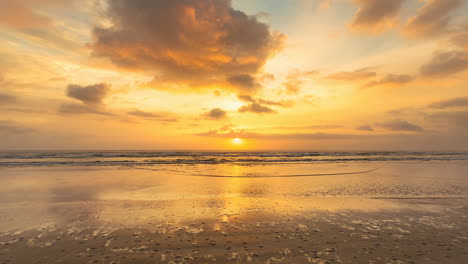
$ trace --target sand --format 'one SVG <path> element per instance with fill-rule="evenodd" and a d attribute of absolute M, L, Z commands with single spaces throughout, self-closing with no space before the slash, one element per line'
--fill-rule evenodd
<path fill-rule="evenodd" d="M 468 263 L 468 243 L 467 164 L 462 162 L 439 162 L 417 163 L 404 163 L 325 164 L 299 168 L 284 165 L 257 167 L 247 167 L 238 165 L 210 166 L 186 166 L 154 168 L 90 167 L 0 168 L 0 263 Z M 264 176 L 270 170 L 282 173 L 301 173 L 305 171 L 318 173 L 355 171 L 373 169 L 379 169 L 367 174 L 296 178 L 227 178 L 193 177 L 193 171 L 227 175 L 237 173 L 242 175 L 262 172 Z"/>

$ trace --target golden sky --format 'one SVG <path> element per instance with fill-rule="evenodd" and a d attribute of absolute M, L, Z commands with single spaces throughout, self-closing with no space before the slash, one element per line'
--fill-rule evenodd
<path fill-rule="evenodd" d="M 468 0 L 141 0 L 0 0 L 0 149 L 7 150 L 57 149 L 64 150 L 143 149 L 152 150 L 468 150 Z"/>

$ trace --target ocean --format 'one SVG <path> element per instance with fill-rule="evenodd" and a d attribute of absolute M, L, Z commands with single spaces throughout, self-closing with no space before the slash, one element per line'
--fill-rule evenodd
<path fill-rule="evenodd" d="M 11 152 L 5 151 L 0 153 L 0 167 L 49 166 L 65 166 L 69 165 L 76 166 L 155 166 L 163 164 L 239 164 L 244 165 L 255 164 L 300 163 L 298 164 L 323 163 L 375 162 L 389 161 L 387 162 L 400 161 L 459 161 L 468 160 L 468 152 L 201 152 L 187 151 L 183 152 L 153 151 L 15 151 Z"/>
<path fill-rule="evenodd" d="M 343 263 L 464 263 L 468 241 L 468 199 L 468 152 L 181 152 L 129 151 L 17 151 L 0 152 L 0 263 L 43 263 L 185 263 L 335 263 L 338 259 Z"/>

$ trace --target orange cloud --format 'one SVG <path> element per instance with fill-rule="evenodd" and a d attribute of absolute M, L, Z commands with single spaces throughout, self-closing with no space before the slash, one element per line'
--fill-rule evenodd
<path fill-rule="evenodd" d="M 439 51 L 434 54 L 431 60 L 427 63 L 421 66 L 420 71 L 422 76 L 427 77 L 442 77 L 461 72 L 468 70 L 468 52 L 464 51 L 452 50 L 454 51 Z"/>
<path fill-rule="evenodd" d="M 255 113 L 259 114 L 270 113 L 277 113 L 272 109 L 270 108 L 257 103 L 250 103 L 252 104 L 245 105 L 238 109 L 238 111 L 242 113 L 247 112 Z"/>
<path fill-rule="evenodd" d="M 412 76 L 408 75 L 393 74 L 389 74 L 384 77 L 378 80 L 370 82 L 365 85 L 365 87 L 385 86 L 389 86 L 391 87 L 396 86 L 400 86 L 406 84 L 410 82 L 414 79 Z"/>
<path fill-rule="evenodd" d="M 415 16 L 409 19 L 403 31 L 408 35 L 414 37 L 426 37 L 444 33 L 450 21 L 450 13 L 463 4 L 463 0 L 430 0 L 421 8 Z"/>
<path fill-rule="evenodd" d="M 35 12 L 21 1 L 4 0 L 6 1 L 2 1 L 0 11 L 0 25 L 1 25 L 13 28 L 21 29 L 35 27 L 46 27 L 51 26 L 52 22 L 49 18 Z"/>
<path fill-rule="evenodd" d="M 434 108 L 443 109 L 447 108 L 464 107 L 468 107 L 468 97 L 457 97 L 459 98 L 455 98 L 443 101 L 436 102 L 429 105 L 429 107 Z"/>
<path fill-rule="evenodd" d="M 365 32 L 372 33 L 379 33 L 383 31 L 392 27 L 395 23 L 395 21 L 401 9 L 402 5 L 406 0 L 354 0 L 360 7 L 355 15 L 353 20 L 349 26 L 352 30 Z"/>
<path fill-rule="evenodd" d="M 170 114 L 168 113 L 155 113 L 143 111 L 136 109 L 133 110 L 128 112 L 127 114 L 133 116 L 143 118 L 149 120 L 155 121 L 170 122 L 177 122 L 178 120 Z"/>
<path fill-rule="evenodd" d="M 331 74 L 326 77 L 326 79 L 330 80 L 339 81 L 360 81 L 369 79 L 374 77 L 377 75 L 376 72 L 367 70 L 368 69 L 360 69 L 355 71 L 349 72 L 339 72 Z"/>
<path fill-rule="evenodd" d="M 254 76 L 259 73 L 267 60 L 281 49 L 284 37 L 281 33 L 272 32 L 267 25 L 240 11 L 232 9 L 230 0 L 117 0 L 110 2 L 108 13 L 113 25 L 107 28 L 94 28 L 95 42 L 91 45 L 95 55 L 108 58 L 119 67 L 150 72 L 156 75 L 152 84 L 162 88 L 188 86 L 195 87 L 219 85 L 244 90 L 251 90 L 258 87 Z"/>
<path fill-rule="evenodd" d="M 466 24 L 455 32 L 451 37 L 450 40 L 451 44 L 455 45 L 457 47 L 464 49 L 468 51 L 468 24 Z"/>
<path fill-rule="evenodd" d="M 388 122 L 378 123 L 377 126 L 378 126 L 388 130 L 395 131 L 399 131 L 416 132 L 420 132 L 424 130 L 423 128 L 417 125 L 407 122 L 409 121 L 401 120 L 393 120 Z"/>
<path fill-rule="evenodd" d="M 286 89 L 287 93 L 292 94 L 296 94 L 300 91 L 302 87 L 307 81 L 310 77 L 317 75 L 320 71 L 303 71 L 295 70 L 288 74 L 286 78 L 286 79 L 283 83 L 283 84 Z"/>

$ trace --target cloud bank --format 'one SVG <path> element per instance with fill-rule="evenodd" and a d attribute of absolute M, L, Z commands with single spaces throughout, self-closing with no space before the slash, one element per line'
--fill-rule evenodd
<path fill-rule="evenodd" d="M 112 26 L 106 28 L 100 27 L 94 28 L 94 42 L 91 46 L 95 55 L 107 58 L 120 67 L 153 73 L 155 77 L 151 85 L 160 88 L 203 87 L 215 85 L 223 85 L 232 89 L 251 90 L 257 87 L 255 75 L 261 71 L 263 66 L 268 59 L 281 49 L 284 37 L 281 33 L 271 31 L 269 26 L 248 15 L 241 11 L 233 9 L 230 0 L 115 0 L 109 2 L 108 16 L 112 22 Z"/>

